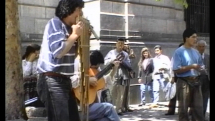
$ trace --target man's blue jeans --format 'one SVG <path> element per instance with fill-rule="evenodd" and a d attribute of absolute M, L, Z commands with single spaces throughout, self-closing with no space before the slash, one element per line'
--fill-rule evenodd
<path fill-rule="evenodd" d="M 45 105 L 47 112 L 48 117 L 48 121 L 80 121 L 77 104 L 76 101 L 75 96 L 73 91 L 71 91 L 71 83 L 69 78 L 56 77 L 46 76 L 43 74 L 39 74 L 38 80 L 37 83 L 37 90 L 39 97 L 41 100 Z"/>
<path fill-rule="evenodd" d="M 154 79 L 153 82 L 152 86 L 153 88 L 153 94 L 154 98 L 153 103 L 157 103 L 159 101 L 160 95 L 160 86 L 163 92 L 164 89 L 167 84 L 167 83 L 164 78 L 160 78 L 162 79 Z"/>
<path fill-rule="evenodd" d="M 94 103 L 90 105 L 89 108 L 89 120 L 92 121 L 120 121 L 120 119 L 114 108 L 112 104 L 108 103 Z"/>

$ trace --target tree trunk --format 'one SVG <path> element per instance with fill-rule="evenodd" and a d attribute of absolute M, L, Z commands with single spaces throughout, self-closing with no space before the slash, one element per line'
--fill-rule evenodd
<path fill-rule="evenodd" d="M 21 46 L 19 37 L 19 33 L 18 6 L 18 0 L 6 0 L 6 49 L 6 119 L 9 120 L 19 119 L 20 117 L 21 109 L 23 109 L 24 99 L 23 91 L 24 93 L 23 84 L 22 72 L 21 59 L 21 50 L 20 46 Z"/>

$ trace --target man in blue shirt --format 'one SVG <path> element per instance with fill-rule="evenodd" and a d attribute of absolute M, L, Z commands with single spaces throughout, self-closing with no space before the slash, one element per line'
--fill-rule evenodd
<path fill-rule="evenodd" d="M 40 99 L 44 103 L 47 110 L 48 117 L 48 121 L 78 121 L 80 120 L 74 92 L 71 91 L 72 86 L 69 77 L 74 75 L 74 61 L 76 52 L 75 45 L 77 39 L 80 35 L 82 30 L 82 25 L 81 21 L 76 24 L 76 18 L 82 14 L 82 9 L 85 3 L 81 0 L 61 0 L 58 4 L 55 13 L 56 17 L 49 20 L 45 27 L 41 49 L 40 55 L 38 61 L 37 70 L 39 74 L 38 76 L 37 89 L 38 94 Z"/>
<path fill-rule="evenodd" d="M 192 115 L 193 121 L 204 121 L 203 110 L 201 87 L 199 80 L 200 71 L 201 71 L 203 66 L 203 62 L 201 56 L 197 50 L 193 48 L 196 42 L 197 36 L 196 31 L 192 29 L 186 29 L 183 34 L 184 45 L 175 50 L 172 60 L 173 62 L 173 70 L 178 78 L 177 83 L 177 93 L 179 104 L 179 121 L 189 121 L 188 112 L 188 107 L 190 107 L 192 111 Z"/>

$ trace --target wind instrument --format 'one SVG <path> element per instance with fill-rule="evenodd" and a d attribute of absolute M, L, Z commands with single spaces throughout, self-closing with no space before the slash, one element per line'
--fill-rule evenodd
<path fill-rule="evenodd" d="M 79 90 L 81 95 L 80 106 L 81 116 L 82 121 L 88 121 L 89 113 L 88 114 L 89 103 L 88 101 L 89 95 L 88 91 L 89 87 L 89 74 L 90 62 L 89 58 L 90 50 L 90 25 L 89 21 L 81 16 L 79 16 L 76 21 L 79 22 L 80 20 L 83 24 L 83 29 L 78 41 L 77 40 L 78 44 L 77 53 L 77 58 L 78 58 L 80 63 L 79 63 L 80 81 L 80 90 Z"/>

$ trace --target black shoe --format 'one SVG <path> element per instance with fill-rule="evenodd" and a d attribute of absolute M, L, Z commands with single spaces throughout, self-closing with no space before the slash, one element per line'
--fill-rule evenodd
<path fill-rule="evenodd" d="M 145 105 L 145 103 L 140 103 L 138 106 L 140 107 L 141 106 Z"/>
<path fill-rule="evenodd" d="M 121 113 L 116 113 L 121 116 L 124 114 L 120 112 Z"/>

